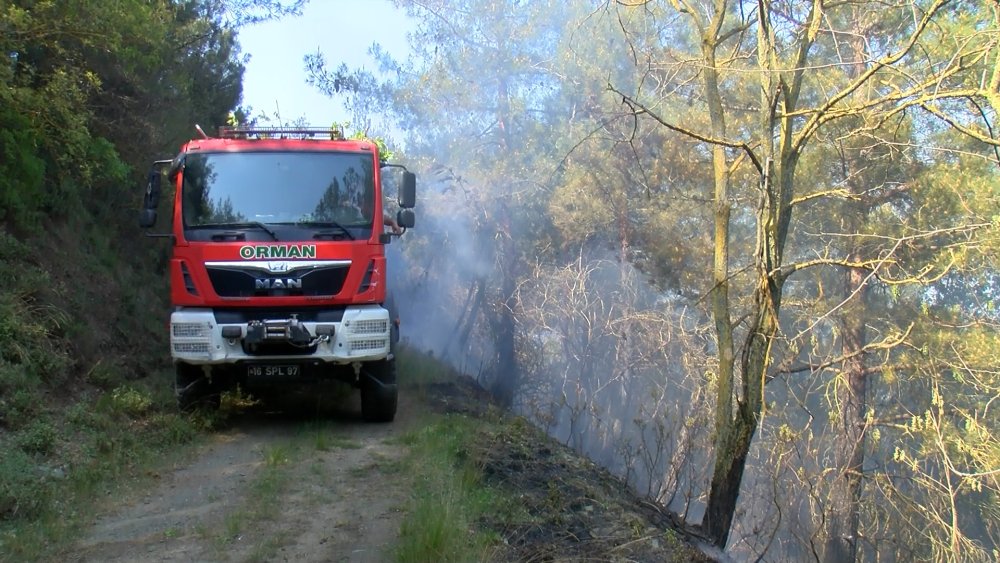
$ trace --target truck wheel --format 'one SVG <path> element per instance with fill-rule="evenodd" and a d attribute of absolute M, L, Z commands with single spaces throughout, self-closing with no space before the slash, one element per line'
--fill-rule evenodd
<path fill-rule="evenodd" d="M 363 367 L 361 375 L 360 387 L 362 415 L 365 420 L 371 422 L 390 422 L 394 419 L 397 408 L 398 390 L 396 382 L 396 373 L 395 358 L 366 363 Z"/>
<path fill-rule="evenodd" d="M 221 402 L 221 394 L 206 376 L 201 366 L 182 363 L 176 363 L 175 392 L 179 409 L 185 412 L 190 412 L 198 408 L 205 408 L 211 410 L 217 410 Z"/>

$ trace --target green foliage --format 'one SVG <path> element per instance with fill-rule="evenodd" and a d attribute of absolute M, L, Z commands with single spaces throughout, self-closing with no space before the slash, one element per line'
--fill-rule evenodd
<path fill-rule="evenodd" d="M 43 401 L 43 397 L 38 390 L 29 384 L 10 391 L 0 398 L 0 421 L 5 426 L 12 429 L 18 429 L 29 423 L 31 419 L 39 413 Z"/>
<path fill-rule="evenodd" d="M 37 202 L 42 200 L 45 162 L 35 154 L 38 140 L 30 128 L 28 120 L 17 114 L 6 104 L 0 104 L 0 209 L 4 210 L 4 220 L 23 225 L 34 225 L 38 218 Z"/>
<path fill-rule="evenodd" d="M 111 403 L 114 411 L 122 413 L 132 417 L 142 416 L 148 412 L 152 404 L 151 398 L 142 392 L 126 385 L 113 390 L 111 394 Z"/>
<path fill-rule="evenodd" d="M 43 289 L 49 282 L 49 273 L 30 262 L 31 249 L 0 229 L 0 275 L 9 282 L 4 291 L 0 293 L 0 391 L 5 390 L 12 394 L 21 389 L 29 390 L 39 381 L 55 384 L 67 377 L 65 371 L 71 364 L 71 358 L 58 339 L 67 321 L 65 313 L 54 307 L 40 304 Z"/>
<path fill-rule="evenodd" d="M 103 495 L 127 482 L 142 483 L 148 467 L 163 462 L 164 456 L 183 455 L 185 445 L 194 441 L 198 433 L 189 419 L 174 412 L 172 402 L 168 412 L 162 412 L 163 405 L 150 404 L 152 394 L 141 385 L 122 387 L 97 399 L 85 397 L 59 412 L 36 408 L 30 419 L 14 432 L 0 433 L 0 449 L 5 452 L 0 458 L 0 560 L 47 560 L 78 532 L 81 522 L 90 517 L 96 496 Z M 162 372 L 151 383 L 157 387 L 167 387 L 168 373 Z"/>
<path fill-rule="evenodd" d="M 121 384 L 122 374 L 120 366 L 115 366 L 111 362 L 99 361 L 85 374 L 85 380 L 90 384 L 100 389 L 109 391 Z"/>
<path fill-rule="evenodd" d="M 396 557 L 397 561 L 475 561 L 484 559 L 493 538 L 476 531 L 474 525 L 481 516 L 487 513 L 495 500 L 481 484 L 478 470 L 470 462 L 464 448 L 473 441 L 478 423 L 460 416 L 448 416 L 437 420 L 404 438 L 412 453 L 406 464 L 411 467 L 418 468 L 420 477 L 413 491 L 413 499 L 401 528 Z"/>
<path fill-rule="evenodd" d="M 57 441 L 58 434 L 56 429 L 52 424 L 45 420 L 36 420 L 15 435 L 15 442 L 22 450 L 29 454 L 40 455 L 47 455 L 52 453 Z"/>
<path fill-rule="evenodd" d="M 29 454 L 20 449 L 8 448 L 0 459 L 0 522 L 12 518 L 30 518 L 36 515 L 41 508 L 46 505 L 51 497 L 51 491 L 45 478 L 38 473 L 38 467 Z M 0 534 L 0 555 L 3 554 L 3 538 Z"/>
<path fill-rule="evenodd" d="M 349 134 L 347 138 L 358 140 L 368 140 L 374 142 L 378 148 L 380 161 L 384 163 L 391 161 L 395 158 L 395 153 L 390 149 L 387 141 L 380 137 L 371 138 L 366 130 L 359 129 L 355 129 L 353 133 Z M 350 122 L 346 121 L 342 123 L 334 122 L 331 126 L 331 130 L 338 131 L 343 135 L 347 135 L 345 132 L 351 129 Z"/>

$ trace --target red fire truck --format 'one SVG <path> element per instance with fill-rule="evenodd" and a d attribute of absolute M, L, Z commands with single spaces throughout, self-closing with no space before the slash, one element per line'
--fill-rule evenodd
<path fill-rule="evenodd" d="M 156 162 L 151 170 L 140 215 L 140 227 L 154 227 L 164 172 L 172 187 L 172 232 L 148 235 L 168 237 L 174 241 L 169 270 L 171 289 L 170 346 L 176 370 L 176 392 L 179 408 L 218 407 L 221 393 L 238 385 L 257 393 L 330 379 L 345 381 L 360 389 L 363 417 L 371 421 L 392 421 L 397 407 L 395 350 L 398 339 L 398 318 L 387 298 L 385 245 L 414 225 L 415 175 L 400 166 L 382 162 L 376 141 L 345 139 L 336 129 L 235 127 L 221 129 L 217 137 L 209 137 L 199 127 L 200 138 L 185 143 L 174 160 Z M 393 218 L 384 205 L 383 177 L 395 179 L 398 211 Z"/>

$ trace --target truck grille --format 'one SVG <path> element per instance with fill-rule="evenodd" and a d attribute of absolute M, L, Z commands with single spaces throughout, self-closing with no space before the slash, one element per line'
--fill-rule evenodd
<path fill-rule="evenodd" d="M 348 272 L 349 265 L 318 268 L 303 272 L 294 271 L 280 274 L 273 274 L 254 268 L 243 269 L 232 267 L 207 267 L 208 275 L 215 291 L 221 297 L 288 296 L 333 296 L 341 291 Z"/>

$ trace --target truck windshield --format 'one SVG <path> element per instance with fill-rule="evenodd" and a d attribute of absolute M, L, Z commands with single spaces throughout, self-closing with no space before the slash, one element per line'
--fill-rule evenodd
<path fill-rule="evenodd" d="M 371 153 L 319 152 L 222 152 L 218 153 L 190 153 L 186 155 L 183 176 L 182 192 L 183 220 L 186 228 L 242 228 L 248 225 L 292 225 L 314 228 L 333 226 L 340 228 L 371 228 L 375 209 L 374 164 Z"/>

